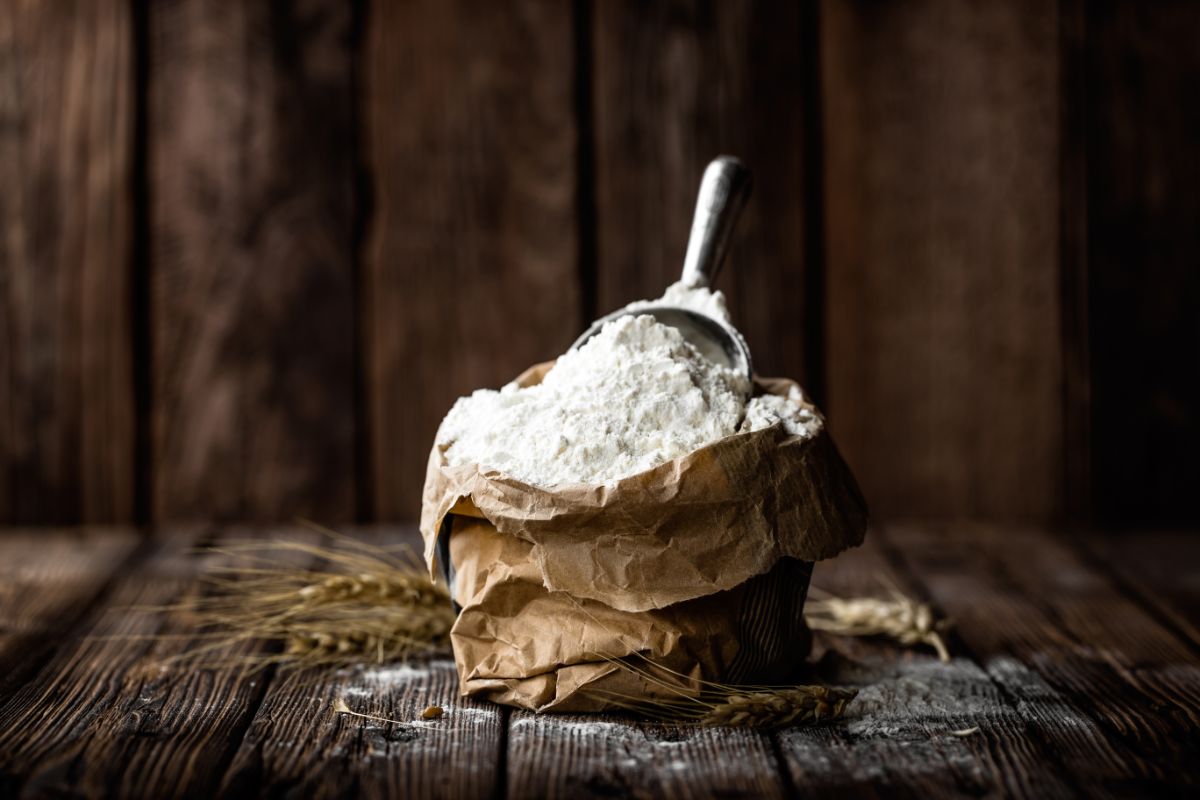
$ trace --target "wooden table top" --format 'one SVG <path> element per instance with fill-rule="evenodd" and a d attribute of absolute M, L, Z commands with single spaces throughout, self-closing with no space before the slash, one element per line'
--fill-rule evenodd
<path fill-rule="evenodd" d="M 819 680 L 859 687 L 860 694 L 839 723 L 768 733 L 659 724 L 616 716 L 537 715 L 459 697 L 453 662 L 445 658 L 372 668 L 246 671 L 171 663 L 169 657 L 195 644 L 180 611 L 135 611 L 130 607 L 167 605 L 193 587 L 206 557 L 192 545 L 280 531 L 198 528 L 143 537 L 131 529 L 0 530 L 0 797 L 62 795 L 153 797 L 224 795 L 452 797 L 704 797 L 816 795 L 1096 797 L 1196 792 L 1200 776 L 1200 539 L 1189 533 L 1079 538 L 1035 529 L 964 524 L 894 526 L 872 531 L 865 546 L 816 568 L 813 584 L 839 594 L 878 593 L 882 575 L 956 620 L 948 665 L 924 650 L 904 651 L 883 642 L 819 637 L 814 656 Z M 412 529 L 375 527 L 357 532 L 377 540 L 412 540 Z M 339 697 L 355 710 L 407 722 L 377 722 L 332 713 Z M 444 718 L 421 722 L 419 713 L 432 703 L 445 708 Z"/>

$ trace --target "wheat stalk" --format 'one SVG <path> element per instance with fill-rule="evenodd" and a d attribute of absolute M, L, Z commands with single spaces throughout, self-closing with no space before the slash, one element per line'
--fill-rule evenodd
<path fill-rule="evenodd" d="M 191 603 L 208 644 L 192 654 L 231 652 L 235 643 L 264 640 L 279 643 L 280 653 L 257 660 L 299 664 L 360 664 L 367 659 L 382 663 L 445 647 L 455 616 L 447 590 L 431 582 L 420 560 L 409 551 L 399 555 L 328 532 L 335 544 L 324 546 L 295 542 L 244 542 L 211 549 L 251 563 L 220 569 L 210 578 L 214 592 Z M 698 680 L 661 666 L 638 653 L 646 667 L 598 654 L 656 687 L 667 697 L 647 698 L 592 691 L 614 705 L 663 720 L 691 722 L 707 726 L 737 726 L 767 729 L 826 721 L 841 717 L 857 690 L 813 685 L 777 686 L 738 686 Z M 885 635 L 905 644 L 932 644 L 944 661 L 950 658 L 940 635 L 947 622 L 936 620 L 930 608 L 907 597 L 892 586 L 890 599 L 825 597 L 810 600 L 805 615 L 811 628 L 844 635 Z M 324 563 L 321 569 L 252 566 L 256 563 L 274 564 L 283 554 L 302 555 Z M 342 700 L 335 711 L 363 716 L 350 711 Z"/>
<path fill-rule="evenodd" d="M 633 655 L 647 662 L 644 667 L 631 663 L 629 659 L 606 659 L 620 668 L 637 676 L 667 696 L 663 697 L 632 696 L 601 689 L 584 690 L 586 694 L 633 713 L 663 721 L 696 723 L 703 726 L 742 727 L 769 729 L 831 721 L 842 717 L 846 707 L 857 695 L 857 689 L 811 685 L 791 685 L 781 686 L 725 684 L 695 679 L 656 663 L 640 653 Z"/>
<path fill-rule="evenodd" d="M 431 581 L 419 559 L 409 551 L 397 554 L 330 533 L 334 543 L 322 546 L 296 542 L 244 542 L 211 549 L 234 558 L 236 566 L 220 568 L 208 577 L 213 591 L 189 604 L 208 642 L 202 650 L 192 651 L 191 656 L 229 652 L 233 644 L 253 639 L 277 643 L 280 653 L 256 660 L 300 664 L 358 664 L 368 660 L 382 663 L 445 647 L 455 616 L 447 590 Z M 286 554 L 300 555 L 323 563 L 320 569 L 254 566 L 275 563 Z"/>
<path fill-rule="evenodd" d="M 805 618 L 810 628 L 838 635 L 857 636 L 886 636 L 905 646 L 924 644 L 933 647 L 943 662 L 950 662 L 950 656 L 942 635 L 952 623 L 946 619 L 938 619 L 929 605 L 915 600 L 905 595 L 894 585 L 887 585 L 889 598 L 862 597 L 858 598 L 842 598 L 823 593 L 817 598 L 810 598 L 805 607 Z"/>
<path fill-rule="evenodd" d="M 721 702 L 715 704 L 699 718 L 700 724 L 711 726 L 738 726 L 769 729 L 798 724 L 816 723 L 841 717 L 847 704 L 858 694 L 856 690 L 812 685 L 730 694 Z"/>
<path fill-rule="evenodd" d="M 726 684 L 704 680 L 677 671 L 656 662 L 639 650 L 633 649 L 631 655 L 621 659 L 599 652 L 595 656 L 637 677 L 664 696 L 634 696 L 597 688 L 583 689 L 583 694 L 640 715 L 664 721 L 695 723 L 704 726 L 748 727 L 760 729 L 771 729 L 800 724 L 813 724 L 840 718 L 849 702 L 857 696 L 857 689 L 804 685 L 771 686 Z M 577 608 L 610 635 L 623 636 L 599 620 L 578 601 L 573 599 Z M 642 665 L 633 662 L 640 658 Z"/>

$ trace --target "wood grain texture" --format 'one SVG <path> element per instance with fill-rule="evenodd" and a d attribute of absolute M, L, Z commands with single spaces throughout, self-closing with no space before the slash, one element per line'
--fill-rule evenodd
<path fill-rule="evenodd" d="M 633 300 L 656 297 L 680 276 L 700 178 L 707 163 L 719 154 L 738 155 L 755 173 L 753 193 L 736 232 L 728 263 L 716 285 L 726 292 L 736 322 L 746 335 L 759 373 L 805 378 L 804 337 L 821 335 L 810 327 L 804 313 L 808 206 L 817 199 L 805 197 L 806 89 L 805 14 L 799 4 L 745 1 L 714 3 L 677 0 L 649 5 L 623 1 L 594 3 L 594 90 L 597 313 L 605 313 Z"/>
<path fill-rule="evenodd" d="M 313 537 L 307 532 L 282 530 L 249 532 L 235 529 L 207 535 L 203 528 L 176 529 L 161 539 L 153 557 L 121 577 L 113 593 L 80 631 L 67 640 L 39 675 L 0 705 L 0 792 L 37 796 L 65 794 L 136 797 L 211 796 L 260 702 L 271 672 L 247 669 L 236 659 L 258 653 L 262 646 L 250 641 L 214 652 L 202 663 L 177 658 L 209 643 L 197 633 L 195 617 L 184 608 L 167 608 L 211 589 L 198 577 L 204 572 L 233 563 L 228 555 L 192 550 L 193 544 L 228 540 Z M 284 556 L 279 564 L 307 562 L 308 556 Z"/>
<path fill-rule="evenodd" d="M 984 516 L 994 518 L 1052 517 L 1062 512 L 1064 479 L 1059 253 L 1059 28 L 1054 4 L 1035 2 L 972 4 L 935 0 L 893 4 L 832 0 L 821 5 L 824 101 L 826 260 L 828 295 L 828 409 L 833 430 L 876 515 L 922 517 Z"/>
<path fill-rule="evenodd" d="M 950 638 L 952 650 L 958 658 L 970 658 L 986 675 L 1024 723 L 1023 736 L 1032 750 L 1041 754 L 1042 770 L 1052 770 L 1081 796 L 1120 796 L 1150 792 L 1163 786 L 1146 777 L 1124 743 L 1114 740 L 1093 714 L 1090 701 L 1068 688 L 1053 685 L 1043 670 L 1044 662 L 1024 660 L 1022 648 L 990 647 L 986 644 L 1011 635 L 1034 648 L 1051 646 L 1060 639 L 1058 632 L 1039 626 L 1022 605 L 1034 599 L 1020 591 L 998 590 L 991 580 L 1000 568 L 990 558 L 976 554 L 977 561 L 965 565 L 943 547 L 919 548 L 903 537 L 908 531 L 895 532 L 891 528 L 872 532 L 876 543 L 887 553 L 887 559 L 905 591 L 931 602 L 943 614 L 950 614 L 958 635 Z M 1032 559 L 1038 558 L 1036 542 L 1030 550 L 1023 551 Z M 954 593 L 947 593 L 945 581 L 950 580 Z M 937 535 L 921 527 L 935 541 Z"/>
<path fill-rule="evenodd" d="M 452 661 L 440 656 L 406 662 L 346 669 L 282 669 L 269 687 L 221 782 L 220 794 L 228 797 L 293 795 L 307 797 L 429 797 L 464 798 L 493 796 L 500 785 L 500 770 L 506 711 L 494 705 L 459 697 L 457 672 Z M 421 537 L 413 527 L 372 526 L 344 531 L 358 540 L 393 549 L 406 546 L 419 554 Z M 390 723 L 336 714 L 332 707 L 340 699 L 353 711 L 397 721 Z M 430 705 L 440 705 L 445 715 L 434 721 L 421 721 L 420 714 Z"/>
<path fill-rule="evenodd" d="M 5 794 L 16 795 L 18 788 L 33 793 L 49 791 L 51 783 L 65 779 L 69 771 L 62 767 L 57 778 L 48 764 L 60 765 L 85 748 L 95 727 L 102 727 L 104 716 L 117 702 L 130 667 L 150 646 L 148 642 L 83 637 L 133 637 L 156 632 L 161 621 L 156 614 L 131 614 L 126 607 L 131 604 L 164 604 L 176 598 L 182 588 L 183 563 L 176 550 L 173 556 L 157 556 L 133 576 L 120 582 L 111 601 L 96 611 L 93 620 L 61 647 L 47 667 L 32 681 L 4 699 L 0 707 L 0 782 Z M 124 691 L 137 694 L 135 686 L 124 685 Z M 38 775 L 43 774 L 45 783 L 37 784 Z M 53 591 L 53 584 L 48 584 L 44 590 Z"/>
<path fill-rule="evenodd" d="M 130 310 L 132 39 L 129 3 L 108 0 L 41 4 L 6 0 L 0 7 L 0 209 L 0 522 L 60 523 L 132 521 L 134 495 L 134 417 Z"/>
<path fill-rule="evenodd" d="M 502 5 L 462 2 L 372 3 L 365 61 L 367 139 L 376 202 L 364 272 L 366 375 L 370 416 L 375 518 L 387 521 L 416 519 L 427 456 L 438 424 L 456 398 L 484 386 L 499 387 L 532 363 L 560 354 L 582 328 L 577 273 L 576 175 L 571 5 L 525 1 Z"/>
<path fill-rule="evenodd" d="M 267 521 L 307 516 L 333 522 L 355 517 L 354 302 L 354 132 L 350 4 L 320 0 L 230 5 L 203 0 L 155 4 L 150 8 L 149 155 L 153 370 L 153 514 L 157 520 L 228 519 Z"/>
<path fill-rule="evenodd" d="M 1091 537 L 1086 541 L 1087 549 L 1094 554 L 1093 565 L 1111 571 L 1146 603 L 1196 645 L 1200 647 L 1200 538 L 1187 531 L 1150 530 Z"/>
<path fill-rule="evenodd" d="M 633 721 L 612 716 L 547 714 L 514 711 L 508 727 L 508 797 L 576 798 L 581 797 L 681 798 L 726 797 L 780 797 L 786 794 L 768 736 L 758 732 L 733 729 L 721 730 Z"/>
<path fill-rule="evenodd" d="M 1073 710 L 1071 716 L 1045 715 L 1037 732 L 1054 745 L 1066 769 L 1093 776 L 1091 790 L 1108 794 L 1147 794 L 1170 785 L 1193 785 L 1198 781 L 1195 737 L 1191 735 L 1200 717 L 1200 674 L 1194 650 L 1058 538 L 1043 531 L 995 526 L 893 526 L 886 531 L 901 558 L 921 579 L 936 602 L 957 621 L 957 635 L 992 675 L 1013 677 L 1014 693 L 1024 703 L 1050 689 L 1060 698 L 1054 705 Z M 1017 677 L 1022 670 L 1040 679 L 1035 683 Z"/>
<path fill-rule="evenodd" d="M 1012 699 L 989 671 L 965 653 L 955 652 L 952 663 L 941 663 L 927 647 L 906 651 L 883 642 L 818 634 L 815 655 L 819 680 L 829 683 L 856 686 L 861 690 L 842 723 L 818 728 L 795 728 L 778 733 L 779 746 L 794 783 L 804 794 L 898 797 L 989 796 L 1028 797 L 1075 797 L 1078 786 L 1057 768 L 1053 747 L 1037 740 L 1032 731 L 1041 721 Z M 844 597 L 884 595 L 889 582 L 914 597 L 921 595 L 908 574 L 895 568 L 881 547 L 874 530 L 863 546 L 815 567 L 813 587 Z M 955 733 L 979 728 L 969 736 Z"/>
<path fill-rule="evenodd" d="M 1196 267 L 1200 246 L 1200 203 L 1195 188 L 1200 180 L 1200 107 L 1193 101 L 1200 89 L 1200 6 L 1187 2 L 1123 2 L 1087 3 L 1086 111 L 1087 248 L 1090 278 L 1093 405 L 1093 466 L 1097 517 L 1118 522 L 1196 522 L 1195 496 L 1200 470 L 1195 454 L 1200 445 L 1200 384 L 1195 379 L 1195 366 L 1200 360 L 1200 271 Z"/>
<path fill-rule="evenodd" d="M 221 794 L 230 797 L 294 795 L 313 798 L 360 797 L 485 798 L 497 791 L 505 711 L 494 705 L 458 697 L 457 671 L 450 660 L 339 670 L 284 671 L 268 692 L 223 781 Z M 354 711 L 384 718 L 395 722 L 363 719 L 333 712 L 338 699 Z M 421 713 L 431 704 L 443 708 L 441 719 L 421 720 Z"/>
<path fill-rule="evenodd" d="M 0 698 L 37 669 L 69 629 L 89 612 L 92 605 L 115 579 L 116 571 L 127 563 L 138 541 L 136 531 L 127 528 L 63 530 L 28 529 L 6 530 L 0 538 Z"/>
<path fill-rule="evenodd" d="M 29 533 L 0 536 L 0 574 L 20 592 L 0 593 L 0 624 L 27 632 L 69 629 L 41 671 L 16 685 L 0 685 L 0 796 L 496 796 L 676 796 L 1099 797 L 1193 795 L 1198 776 L 1194 738 L 1200 649 L 1169 631 L 1155 609 L 1106 574 L 1111 565 L 1044 530 L 978 525 L 895 527 L 873 532 L 866 545 L 818 566 L 813 585 L 840 594 L 878 594 L 880 574 L 957 618 L 952 664 L 883 642 L 818 635 L 813 679 L 860 688 L 843 722 L 775 734 L 669 726 L 612 716 L 534 715 L 458 698 L 455 669 L 447 659 L 354 669 L 248 674 L 234 668 L 169 662 L 170 657 L 197 644 L 187 612 L 138 612 L 201 591 L 197 571 L 224 562 L 220 555 L 188 553 L 188 542 L 273 537 L 311 540 L 311 534 L 289 529 L 194 529 L 165 536 L 150 559 L 126 563 L 115 586 L 80 626 L 52 615 L 68 595 L 102 579 L 135 539 L 131 532 L 43 532 L 45 548 L 31 555 Z M 412 529 L 377 528 L 350 531 L 380 546 L 414 541 Z M 333 715 L 332 706 L 340 698 L 353 710 L 395 719 L 395 724 Z M 1146 539 L 1178 554 L 1184 534 L 1160 533 Z M 447 711 L 439 721 L 417 721 L 420 711 L 434 702 Z"/>

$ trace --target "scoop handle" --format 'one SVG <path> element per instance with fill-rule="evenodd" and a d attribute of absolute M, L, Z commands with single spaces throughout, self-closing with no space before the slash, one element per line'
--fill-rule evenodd
<path fill-rule="evenodd" d="M 737 219 L 749 196 L 752 184 L 752 172 L 739 160 L 730 156 L 719 156 L 707 166 L 702 179 L 682 273 L 682 282 L 689 287 L 707 287 L 714 281 L 726 254 Z"/>

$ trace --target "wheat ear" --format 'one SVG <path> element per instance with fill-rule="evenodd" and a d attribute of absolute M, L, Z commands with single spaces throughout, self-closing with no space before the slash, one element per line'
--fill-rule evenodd
<path fill-rule="evenodd" d="M 241 659 L 303 664 L 357 664 L 367 660 L 382 663 L 445 647 L 455 616 L 447 590 L 431 581 L 419 559 L 410 552 L 397 554 L 340 536 L 331 536 L 332 544 L 321 545 L 293 542 L 240 542 L 215 549 L 235 559 L 236 566 L 219 569 L 209 576 L 213 591 L 190 606 L 209 643 L 195 655 L 228 652 L 227 645 L 248 640 L 276 641 L 281 652 L 265 658 L 254 656 Z M 276 567 L 280 557 L 288 553 L 304 555 L 322 564 L 320 569 Z"/>
<path fill-rule="evenodd" d="M 664 721 L 696 723 L 705 726 L 747 727 L 768 729 L 833 720 L 842 716 L 847 704 L 857 696 L 857 689 L 827 687 L 816 685 L 790 685 L 782 686 L 725 684 L 696 678 L 679 672 L 656 662 L 634 648 L 629 656 L 618 659 L 600 652 L 595 655 L 668 694 L 664 699 L 628 695 L 601 689 L 585 689 L 584 693 L 634 713 Z M 582 613 L 607 632 L 620 638 L 621 634 L 611 630 L 576 599 L 571 598 Z M 631 663 L 638 658 L 644 665 Z"/>
<path fill-rule="evenodd" d="M 793 687 L 731 694 L 715 705 L 699 718 L 700 724 L 710 726 L 736 726 L 769 729 L 792 725 L 816 723 L 841 717 L 847 704 L 857 695 L 857 690 L 804 685 Z"/>
<path fill-rule="evenodd" d="M 923 644 L 933 647 L 942 662 L 950 662 L 950 655 L 942 635 L 952 623 L 946 619 L 939 619 L 928 604 L 921 603 L 905 595 L 895 586 L 883 581 L 888 590 L 889 598 L 867 597 L 841 598 L 814 590 L 805 607 L 805 619 L 810 628 L 838 635 L 857 636 L 885 636 L 904 646 Z"/>

